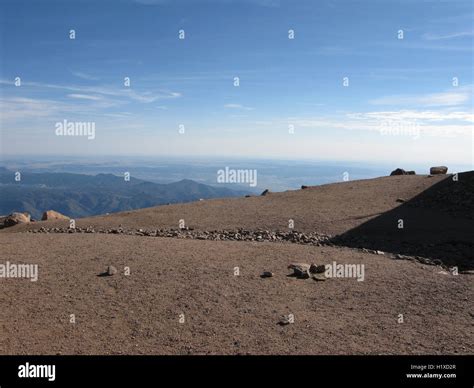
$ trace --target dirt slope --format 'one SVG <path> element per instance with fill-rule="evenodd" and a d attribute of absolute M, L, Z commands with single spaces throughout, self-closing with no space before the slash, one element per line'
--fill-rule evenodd
<path fill-rule="evenodd" d="M 63 222 L 41 222 L 0 230 L 0 262 L 39 264 L 39 279 L 36 283 L 25 279 L 0 279 L 0 353 L 5 354 L 387 354 L 440 354 L 473 353 L 472 317 L 473 275 L 454 275 L 440 267 L 368 253 L 358 248 L 360 244 L 382 245 L 395 251 L 420 247 L 426 253 L 438 253 L 454 264 L 472 264 L 472 203 L 469 190 L 473 175 L 464 174 L 451 199 L 453 181 L 450 176 L 406 176 L 340 183 L 259 197 L 204 201 L 181 205 L 166 206 L 78 220 L 77 225 L 105 229 L 121 227 L 133 229 L 177 228 L 180 218 L 196 230 L 249 229 L 288 230 L 288 220 L 293 218 L 297 231 L 329 233 L 341 240 L 340 246 L 319 246 L 265 242 L 208 241 L 91 233 L 93 234 L 22 233 L 29 230 L 68 224 Z M 364 264 L 366 279 L 330 279 L 319 282 L 288 277 L 287 264 L 296 262 Z M 400 235 L 393 223 L 402 213 L 408 228 Z M 285 326 L 278 326 L 279 317 L 293 313 L 296 322 Z M 110 264 L 120 272 L 110 277 L 97 276 Z M 273 278 L 263 279 L 259 276 L 264 269 L 275 273 Z M 70 314 L 75 314 L 76 323 L 69 323 Z M 130 267 L 130 276 L 124 275 L 124 267 Z M 184 314 L 185 322 L 179 323 L 180 314 Z M 447 246 L 454 247 L 453 251 L 443 250 Z M 237 266 L 240 274 L 233 275 Z"/>
<path fill-rule="evenodd" d="M 126 228 L 178 228 L 179 220 L 183 219 L 187 226 L 203 230 L 244 228 L 253 229 L 287 230 L 289 219 L 293 219 L 297 231 L 319 231 L 329 234 L 340 234 L 400 205 L 396 200 L 400 198 L 408 200 L 446 178 L 446 176 L 394 176 L 374 179 L 338 183 L 311 187 L 304 190 L 297 190 L 247 198 L 205 200 L 191 203 L 163 206 L 82 219 L 78 220 L 77 225 L 110 228 L 115 228 L 121 225 Z M 17 228 L 11 228 L 5 231 L 18 231 L 44 226 L 43 222 Z M 48 222 L 49 226 L 68 225 L 64 222 Z"/>

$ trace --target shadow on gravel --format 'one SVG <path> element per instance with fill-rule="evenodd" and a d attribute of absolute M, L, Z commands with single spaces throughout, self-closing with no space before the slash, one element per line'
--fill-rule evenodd
<path fill-rule="evenodd" d="M 380 215 L 349 231 L 330 239 L 333 244 L 358 248 L 365 248 L 405 255 L 418 256 L 434 259 L 449 267 L 456 266 L 461 270 L 474 270 L 474 171 L 458 173 L 458 181 L 453 180 L 454 175 L 450 175 L 417 196 L 407 201 L 402 198 L 396 200 L 402 204 L 392 210 Z"/>

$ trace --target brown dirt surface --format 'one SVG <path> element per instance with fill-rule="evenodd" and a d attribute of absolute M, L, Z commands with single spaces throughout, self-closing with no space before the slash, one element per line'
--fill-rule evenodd
<path fill-rule="evenodd" d="M 288 230 L 288 220 L 293 219 L 297 230 L 330 234 L 346 242 L 333 246 L 316 246 L 285 243 L 257 242 L 207 241 L 105 234 L 22 233 L 42 226 L 69 225 L 64 222 L 38 222 L 0 230 L 0 262 L 39 264 L 39 281 L 0 278 L 0 353 L 8 354 L 473 354 L 473 275 L 455 275 L 441 267 L 364 252 L 356 245 L 385 246 L 393 251 L 414 249 L 415 244 L 431 256 L 447 256 L 451 264 L 462 263 L 467 270 L 472 269 L 472 213 L 466 198 L 472 194 L 457 190 L 456 198 L 467 201 L 465 215 L 450 211 L 447 198 L 440 207 L 436 192 L 451 194 L 448 185 L 455 184 L 449 176 L 404 176 L 340 183 L 258 197 L 202 201 L 189 204 L 164 206 L 78 220 L 77 226 L 145 228 L 177 228 L 179 219 L 184 219 L 187 225 L 199 230 L 248 229 Z M 322 281 L 289 277 L 288 264 L 292 262 L 326 264 L 333 263 L 364 264 L 365 280 L 330 278 Z M 391 222 L 401 214 L 418 222 L 410 234 L 410 221 L 406 222 L 408 230 L 401 238 Z M 295 323 L 279 326 L 280 317 L 293 313 Z M 117 268 L 119 272 L 112 276 L 99 276 L 110 266 Z M 472 182 L 472 172 L 460 176 L 461 182 Z M 262 279 L 262 271 L 274 272 L 274 277 Z M 70 323 L 70 313 L 75 315 L 76 323 Z M 130 275 L 125 275 L 124 267 L 130 267 Z M 455 251 L 442 250 L 454 245 Z M 180 314 L 184 314 L 184 322 L 180 324 Z"/>

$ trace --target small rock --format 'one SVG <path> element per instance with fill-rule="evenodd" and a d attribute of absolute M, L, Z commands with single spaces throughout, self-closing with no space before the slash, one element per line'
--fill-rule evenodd
<path fill-rule="evenodd" d="M 301 189 L 306 189 L 310 186 L 303 185 L 302 184 Z"/>
<path fill-rule="evenodd" d="M 106 272 L 107 276 L 112 276 L 116 274 L 117 274 L 118 271 L 117 270 L 114 266 L 108 266 Z"/>
<path fill-rule="evenodd" d="M 309 269 L 309 272 L 312 274 L 320 273 L 324 273 L 326 269 L 325 266 L 326 265 L 317 265 L 313 263 L 312 263 Z"/>
<path fill-rule="evenodd" d="M 375 254 L 380 255 L 385 255 L 385 252 L 378 250 L 377 251 L 376 249 Z"/>
<path fill-rule="evenodd" d="M 264 271 L 260 276 L 262 278 L 269 278 L 274 276 L 274 274 L 273 273 L 268 271 Z"/>
<path fill-rule="evenodd" d="M 406 201 L 406 200 L 401 198 L 397 198 L 396 201 L 396 202 L 401 203 L 405 203 Z"/>
<path fill-rule="evenodd" d="M 288 266 L 288 269 L 292 269 L 296 277 L 302 279 L 308 279 L 310 276 L 309 271 L 310 267 L 311 266 L 305 263 L 293 263 Z"/>
<path fill-rule="evenodd" d="M 316 281 L 323 281 L 327 280 L 326 274 L 324 272 L 322 273 L 315 273 L 311 274 L 311 278 Z"/>
<path fill-rule="evenodd" d="M 400 260 L 406 260 L 410 259 L 410 257 L 405 255 L 400 254 L 396 254 L 394 257 L 395 259 Z"/>
<path fill-rule="evenodd" d="M 289 324 L 293 323 L 293 321 L 290 317 L 289 315 L 284 315 L 286 316 L 281 317 L 278 323 L 279 325 L 284 326 L 288 325 Z"/>
<path fill-rule="evenodd" d="M 261 194 L 261 196 L 264 196 L 269 194 L 270 193 L 269 189 L 265 189 Z"/>

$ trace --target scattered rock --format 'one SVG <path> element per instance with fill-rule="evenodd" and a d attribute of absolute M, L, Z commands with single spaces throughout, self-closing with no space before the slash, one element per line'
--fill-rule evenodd
<path fill-rule="evenodd" d="M 273 273 L 268 271 L 264 271 L 260 276 L 262 278 L 269 278 L 274 276 L 274 274 Z"/>
<path fill-rule="evenodd" d="M 408 256 L 400 254 L 396 254 L 394 257 L 395 259 L 400 260 L 409 260 L 410 258 L 410 256 Z"/>
<path fill-rule="evenodd" d="M 306 189 L 310 186 L 303 185 L 302 184 L 301 189 Z"/>
<path fill-rule="evenodd" d="M 251 197 L 251 195 L 245 195 L 245 198 L 247 198 Z"/>
<path fill-rule="evenodd" d="M 260 242 L 267 241 L 281 243 L 286 242 L 318 246 L 330 244 L 331 236 L 317 232 L 301 233 L 293 230 L 287 231 L 253 230 L 249 230 L 240 228 L 236 230 L 226 230 L 196 231 L 192 228 L 186 227 L 183 229 L 156 229 L 152 230 L 119 228 L 101 229 L 96 229 L 91 226 L 85 227 L 76 226 L 74 233 L 93 233 L 116 234 L 121 234 L 152 237 L 169 237 L 206 240 L 229 241 L 256 241 Z M 40 227 L 42 228 L 27 231 L 27 233 L 71 233 L 69 228 L 64 227 L 58 228 L 52 228 Z"/>
<path fill-rule="evenodd" d="M 430 175 L 433 175 L 446 174 L 448 170 L 448 167 L 444 166 L 435 166 L 430 168 Z"/>
<path fill-rule="evenodd" d="M 4 219 L 4 226 L 7 227 L 13 226 L 18 224 L 22 224 L 29 223 L 31 219 L 31 216 L 27 213 L 14 212 L 8 216 Z"/>
<path fill-rule="evenodd" d="M 269 189 L 265 189 L 261 194 L 261 196 L 264 196 L 269 194 L 270 193 Z"/>
<path fill-rule="evenodd" d="M 293 271 L 294 276 L 295 276 L 300 279 L 308 279 L 310 276 L 309 272 L 310 266 L 309 264 L 303 263 L 293 263 L 288 266 L 288 269 L 292 269 Z"/>
<path fill-rule="evenodd" d="M 56 211 L 52 210 L 48 210 L 43 213 L 41 221 L 53 220 L 69 220 L 70 218 Z"/>
<path fill-rule="evenodd" d="M 311 274 L 311 278 L 316 281 L 323 281 L 327 280 L 326 274 L 324 272 L 322 273 L 315 273 Z"/>
<path fill-rule="evenodd" d="M 416 172 L 412 170 L 406 171 L 404 169 L 398 168 L 391 172 L 390 176 L 401 175 L 416 175 Z"/>
<path fill-rule="evenodd" d="M 281 317 L 278 323 L 281 326 L 285 326 L 289 324 L 293 323 L 293 319 L 288 315 L 284 315 L 286 316 Z"/>
<path fill-rule="evenodd" d="M 378 250 L 377 251 L 376 249 L 375 254 L 380 255 L 385 255 L 385 252 Z"/>
<path fill-rule="evenodd" d="M 106 272 L 107 276 L 112 276 L 116 274 L 117 274 L 118 271 L 117 270 L 114 266 L 108 266 Z"/>
<path fill-rule="evenodd" d="M 326 265 L 319 265 L 312 263 L 309 269 L 309 272 L 312 274 L 320 273 L 324 273 L 326 269 L 325 266 Z"/>

